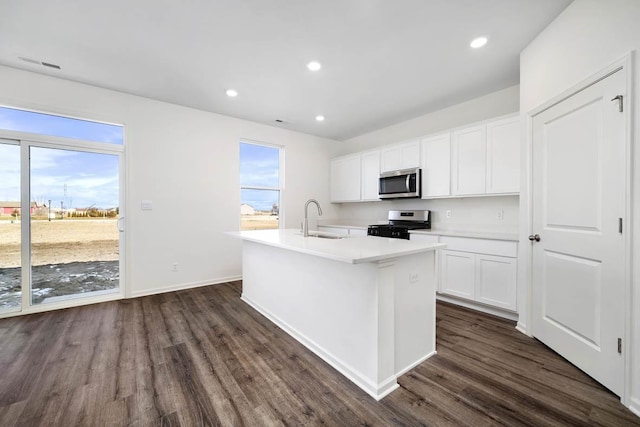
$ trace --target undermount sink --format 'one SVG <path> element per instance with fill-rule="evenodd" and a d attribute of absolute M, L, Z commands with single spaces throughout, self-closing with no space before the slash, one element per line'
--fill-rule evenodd
<path fill-rule="evenodd" d="M 327 239 L 343 239 L 349 236 L 345 236 L 315 231 L 310 231 L 308 237 L 318 238 Z"/>
<path fill-rule="evenodd" d="M 345 238 L 345 236 L 335 235 L 317 234 L 310 234 L 309 237 L 321 238 L 328 239 L 341 239 Z"/>

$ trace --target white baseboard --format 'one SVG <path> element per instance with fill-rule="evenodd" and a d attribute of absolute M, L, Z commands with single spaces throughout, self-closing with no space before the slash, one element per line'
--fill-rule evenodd
<path fill-rule="evenodd" d="M 437 351 L 434 351 L 430 353 L 411 364 L 399 371 L 396 375 L 396 377 L 399 377 L 403 375 L 417 366 L 437 353 Z"/>
<path fill-rule="evenodd" d="M 237 276 L 233 276 L 211 280 L 202 281 L 179 284 L 169 286 L 143 290 L 131 292 L 131 295 L 127 296 L 130 298 L 134 298 L 138 297 L 158 294 L 175 291 L 193 288 L 224 283 L 240 280 L 243 279 L 241 275 Z"/>
<path fill-rule="evenodd" d="M 517 325 L 516 326 L 516 330 L 530 337 L 532 337 L 532 336 L 531 332 L 530 334 L 527 327 L 526 324 L 522 323 L 518 321 Z"/>
<path fill-rule="evenodd" d="M 636 398 L 632 397 L 629 402 L 629 407 L 630 411 L 634 413 L 636 416 L 640 417 L 640 400 Z"/>
<path fill-rule="evenodd" d="M 372 382 L 357 370 L 346 364 L 341 360 L 279 318 L 258 304 L 242 295 L 241 299 L 282 329 L 331 366 L 363 390 L 372 397 L 378 401 L 399 387 L 395 376 L 386 379 L 377 384 Z"/>
<path fill-rule="evenodd" d="M 492 307 L 485 305 L 472 302 L 441 294 L 436 294 L 436 299 L 442 301 L 461 306 L 482 312 L 514 321 L 518 321 L 519 315 L 515 313 Z"/>

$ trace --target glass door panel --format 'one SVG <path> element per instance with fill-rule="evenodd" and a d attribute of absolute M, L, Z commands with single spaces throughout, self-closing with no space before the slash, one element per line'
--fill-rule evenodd
<path fill-rule="evenodd" d="M 31 244 L 30 248 L 31 270 L 30 300 L 32 305 L 119 291 L 119 234 L 118 227 L 119 205 L 119 155 L 37 147 L 30 147 Z"/>
<path fill-rule="evenodd" d="M 20 202 L 21 198 L 20 185 L 20 146 L 6 143 L 0 143 L 0 311 L 12 311 L 21 306 L 21 215 Z"/>

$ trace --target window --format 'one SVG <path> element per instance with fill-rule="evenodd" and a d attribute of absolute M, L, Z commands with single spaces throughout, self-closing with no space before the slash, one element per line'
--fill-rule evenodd
<path fill-rule="evenodd" d="M 276 229 L 280 226 L 282 190 L 280 168 L 282 156 L 282 148 L 254 143 L 240 142 L 240 187 L 241 195 L 240 218 L 241 230 Z"/>
<path fill-rule="evenodd" d="M 53 115 L 23 110 L 4 107 L 0 107 L 0 129 L 32 133 L 91 141 L 101 142 L 118 145 L 123 145 L 124 135 L 122 126 Z"/>

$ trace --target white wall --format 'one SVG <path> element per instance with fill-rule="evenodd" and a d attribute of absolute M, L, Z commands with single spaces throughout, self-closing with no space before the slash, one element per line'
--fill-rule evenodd
<path fill-rule="evenodd" d="M 408 200 L 358 203 L 344 203 L 340 211 L 341 219 L 376 220 L 386 220 L 389 209 L 427 209 L 432 211 L 432 225 L 435 229 L 496 230 L 504 232 L 518 232 L 518 196 L 505 197 L 493 197 L 423 200 Z M 347 140 L 341 146 L 341 155 L 365 150 L 417 137 L 433 134 L 485 120 L 517 112 L 519 100 L 519 86 L 514 86 L 407 121 Z M 497 220 L 497 210 L 504 210 L 504 220 Z M 445 210 L 452 210 L 452 218 L 446 219 Z"/>
<path fill-rule="evenodd" d="M 508 114 L 517 112 L 519 107 L 519 87 L 517 85 L 498 91 L 431 113 L 391 126 L 346 140 L 342 147 L 341 155 L 356 152 L 417 137 L 433 134 L 450 129 Z"/>
<path fill-rule="evenodd" d="M 523 115 L 550 99 L 575 85 L 629 53 L 640 48 L 640 0 L 575 0 L 564 12 L 541 33 L 521 54 L 520 108 Z M 632 327 L 628 337 L 635 337 L 630 356 L 632 362 L 630 406 L 640 416 L 640 317 L 640 275 L 633 273 Z M 527 266 L 530 260 L 530 249 L 525 237 L 531 232 L 528 197 L 530 190 L 530 181 L 523 181 L 524 185 L 521 194 L 521 241 L 519 265 L 519 284 L 527 284 L 531 274 Z M 640 174 L 633 174 L 633 252 L 632 267 L 640 267 Z M 633 126 L 636 130 L 640 124 L 640 109 L 637 104 L 640 97 L 640 65 L 636 54 L 635 67 L 634 113 Z M 632 143 L 634 147 L 633 170 L 640 170 L 640 134 L 635 130 Z M 519 289 L 519 300 L 524 303 L 519 308 L 521 319 L 529 304 L 520 297 L 528 293 L 528 287 Z M 523 153 L 530 154 L 530 140 L 524 140 Z M 523 179 L 529 180 L 529 170 L 524 170 Z M 523 164 L 529 167 L 531 159 L 525 158 Z"/>
<path fill-rule="evenodd" d="M 297 227 L 303 217 L 304 202 L 309 198 L 317 198 L 328 216 L 336 215 L 337 207 L 329 203 L 329 162 L 338 142 L 304 134 L 77 83 L 0 66 L 0 104 L 121 124 L 125 125 L 127 170 L 126 181 L 126 283 L 128 296 L 155 293 L 188 286 L 218 282 L 239 277 L 241 273 L 241 242 L 224 235 L 225 231 L 238 230 L 240 202 L 239 181 L 239 140 L 246 139 L 285 146 L 285 196 L 284 200 L 285 226 Z M 139 202 L 144 199 L 153 201 L 153 211 L 141 211 Z M 179 272 L 171 272 L 171 264 L 179 262 Z"/>

